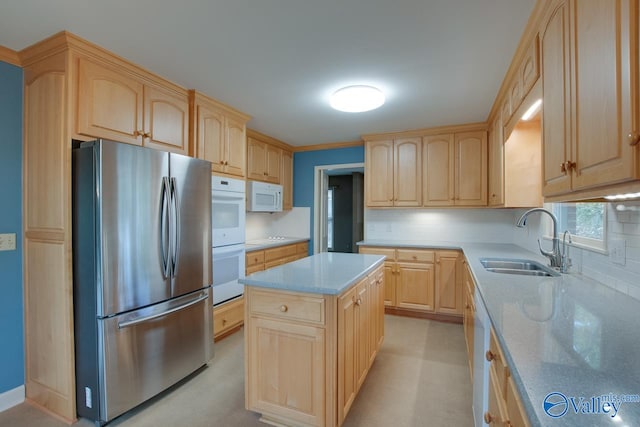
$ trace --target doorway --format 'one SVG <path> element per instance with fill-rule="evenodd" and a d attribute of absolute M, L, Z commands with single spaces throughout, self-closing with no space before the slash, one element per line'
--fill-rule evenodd
<path fill-rule="evenodd" d="M 363 239 L 364 225 L 364 163 L 316 166 L 315 175 L 315 208 L 314 217 L 318 220 L 314 222 L 314 253 L 327 252 L 357 252 L 357 242 Z"/>

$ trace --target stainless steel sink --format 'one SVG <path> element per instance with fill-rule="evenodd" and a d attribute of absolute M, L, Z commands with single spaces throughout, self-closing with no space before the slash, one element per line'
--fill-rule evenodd
<path fill-rule="evenodd" d="M 530 276 L 553 277 L 559 276 L 559 273 L 533 260 L 511 259 L 487 258 L 483 258 L 479 260 L 486 270 L 492 272 L 497 273 L 523 275 Z"/>

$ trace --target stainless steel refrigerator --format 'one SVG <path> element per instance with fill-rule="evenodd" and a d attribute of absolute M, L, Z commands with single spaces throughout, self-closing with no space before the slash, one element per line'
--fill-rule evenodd
<path fill-rule="evenodd" d="M 105 140 L 75 143 L 72 151 L 73 197 L 74 322 L 75 326 L 77 410 L 79 416 L 104 424 L 176 383 L 207 363 L 212 352 L 211 306 L 212 263 L 211 252 L 211 194 L 210 163 L 176 154 Z"/>

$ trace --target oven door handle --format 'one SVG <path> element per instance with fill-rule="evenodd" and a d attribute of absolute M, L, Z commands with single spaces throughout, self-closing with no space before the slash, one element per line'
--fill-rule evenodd
<path fill-rule="evenodd" d="M 164 311 L 145 316 L 141 316 L 130 320 L 118 323 L 118 328 L 120 329 L 140 324 L 161 317 L 183 310 L 196 304 L 207 299 L 208 299 L 208 293 L 205 292 L 199 296 L 194 299 L 180 305 Z"/>

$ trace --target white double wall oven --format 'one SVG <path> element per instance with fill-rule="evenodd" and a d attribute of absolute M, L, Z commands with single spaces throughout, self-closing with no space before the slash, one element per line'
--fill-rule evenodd
<path fill-rule="evenodd" d="M 238 279 L 244 277 L 245 269 L 245 236 L 246 198 L 245 181 L 241 180 L 216 176 L 212 176 L 212 242 L 213 280 L 213 302 L 214 306 L 239 297 L 243 294 L 243 285 L 238 283 Z"/>

